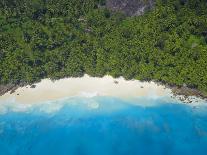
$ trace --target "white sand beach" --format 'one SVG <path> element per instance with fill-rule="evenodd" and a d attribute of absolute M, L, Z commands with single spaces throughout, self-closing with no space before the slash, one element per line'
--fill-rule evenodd
<path fill-rule="evenodd" d="M 42 102 L 50 100 L 55 100 L 67 97 L 78 96 L 90 97 L 99 96 L 112 96 L 126 98 L 144 96 L 161 96 L 170 95 L 171 90 L 164 87 L 166 86 L 159 85 L 153 82 L 143 82 L 136 80 L 130 80 L 128 81 L 121 77 L 116 79 L 110 76 L 105 76 L 101 78 L 93 77 L 86 75 L 79 78 L 66 78 L 54 81 L 52 81 L 49 79 L 44 79 L 40 82 L 35 84 L 37 86 L 34 88 L 30 88 L 30 86 L 27 86 L 19 88 L 12 94 L 9 92 L 0 97 L 0 103 L 7 100 L 12 99 L 19 103 L 28 104 Z"/>

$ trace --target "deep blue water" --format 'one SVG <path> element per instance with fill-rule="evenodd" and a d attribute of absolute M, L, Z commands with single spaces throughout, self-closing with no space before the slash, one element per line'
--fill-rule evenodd
<path fill-rule="evenodd" d="M 22 109 L 11 105 L 5 106 L 4 113 L 0 114 L 0 155 L 207 155 L 207 106 L 204 105 L 196 107 L 183 104 L 179 104 L 168 102 L 162 99 L 151 99 L 145 98 L 126 101 L 117 98 L 107 97 L 96 97 L 94 98 L 75 98 L 62 100 L 54 102 L 50 102 Z"/>

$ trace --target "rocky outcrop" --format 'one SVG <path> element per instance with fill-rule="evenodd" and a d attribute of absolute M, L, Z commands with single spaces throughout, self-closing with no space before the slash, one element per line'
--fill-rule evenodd
<path fill-rule="evenodd" d="M 195 96 L 201 98 L 205 100 L 207 100 L 207 94 L 204 94 L 200 91 L 196 89 L 190 88 L 186 86 L 179 87 L 175 86 L 171 87 L 169 88 L 171 88 L 173 93 L 174 93 L 174 95 L 180 96 L 184 96 L 184 98 L 188 98 L 190 96 Z"/>
<path fill-rule="evenodd" d="M 19 89 L 17 88 L 25 86 L 28 84 L 24 82 L 21 83 L 17 85 L 18 84 L 12 84 L 0 85 L 0 96 L 4 95 L 5 93 L 10 92 L 10 94 L 14 93 L 16 89 Z"/>
<path fill-rule="evenodd" d="M 19 87 L 13 84 L 8 84 L 6 85 L 0 85 L 0 96 L 8 92 L 8 91 L 12 91 L 10 92 L 12 93 L 16 92 L 14 91 Z"/>
<path fill-rule="evenodd" d="M 137 16 L 141 15 L 145 12 L 149 10 L 154 7 L 155 0 L 106 0 L 106 7 L 110 10 L 118 12 L 121 12 L 128 16 Z"/>

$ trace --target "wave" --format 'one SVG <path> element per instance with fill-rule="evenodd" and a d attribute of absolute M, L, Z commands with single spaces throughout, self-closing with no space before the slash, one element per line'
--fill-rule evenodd
<path fill-rule="evenodd" d="M 85 92 L 82 92 L 80 96 L 76 96 L 72 97 L 64 98 L 57 100 L 42 102 L 31 104 L 24 104 L 16 102 L 15 98 L 11 98 L 5 101 L 1 101 L 0 104 L 0 115 L 2 115 L 6 114 L 10 112 L 20 113 L 21 112 L 28 112 L 26 113 L 38 112 L 50 114 L 60 111 L 64 106 L 68 106 L 72 108 L 81 108 L 86 111 L 89 110 L 96 110 L 100 109 L 99 111 L 105 109 L 109 110 L 110 108 L 113 109 L 112 107 L 117 107 L 114 109 L 117 109 L 119 105 L 118 103 L 123 103 L 123 105 L 131 105 L 145 107 L 149 107 L 158 106 L 162 104 L 181 104 L 183 103 L 179 101 L 169 97 L 171 96 L 159 96 L 151 94 L 147 96 L 129 98 L 127 99 L 122 98 L 105 96 L 101 96 L 96 92 L 89 93 Z M 192 107 L 207 106 L 206 102 L 199 101 L 188 105 L 192 105 Z"/>
<path fill-rule="evenodd" d="M 79 96 L 81 97 L 92 98 L 98 96 L 99 96 L 101 95 L 97 92 L 80 92 Z"/>

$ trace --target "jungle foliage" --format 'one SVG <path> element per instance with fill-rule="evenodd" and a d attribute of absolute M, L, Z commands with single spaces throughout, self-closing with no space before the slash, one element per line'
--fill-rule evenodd
<path fill-rule="evenodd" d="M 0 0 L 0 85 L 8 84 L 31 83 L 36 82 L 43 78 L 58 79 L 64 77 L 71 77 L 81 76 L 86 73 L 92 76 L 101 76 L 109 74 L 115 77 L 123 76 L 127 79 L 151 80 L 155 80 L 174 85 L 181 86 L 185 84 L 189 87 L 198 89 L 207 95 L 207 4 L 206 0 L 157 0 L 156 5 L 153 9 L 141 16 L 135 17 L 128 17 L 120 13 L 111 12 L 104 7 L 105 0 Z"/>

